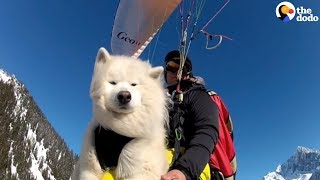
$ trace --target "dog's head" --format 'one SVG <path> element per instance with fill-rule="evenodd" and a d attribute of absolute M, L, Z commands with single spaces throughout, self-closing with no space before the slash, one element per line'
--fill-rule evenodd
<path fill-rule="evenodd" d="M 150 131 L 154 131 L 154 126 L 163 126 L 167 118 L 166 115 L 166 99 L 160 78 L 163 71 L 163 67 L 156 67 L 152 68 L 148 62 L 126 56 L 111 56 L 104 48 L 100 48 L 96 58 L 93 76 L 91 84 L 90 93 L 94 106 L 94 117 L 103 127 L 111 129 L 120 134 L 132 137 L 136 137 L 143 136 Z"/>

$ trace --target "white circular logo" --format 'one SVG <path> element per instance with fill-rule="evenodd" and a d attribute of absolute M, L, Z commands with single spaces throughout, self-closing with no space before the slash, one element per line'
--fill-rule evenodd
<path fill-rule="evenodd" d="M 284 22 L 287 22 L 293 19 L 296 13 L 296 11 L 294 5 L 292 3 L 288 2 L 284 1 L 286 2 L 283 2 L 279 3 L 277 7 L 276 8 L 276 16 L 281 20 Z"/>

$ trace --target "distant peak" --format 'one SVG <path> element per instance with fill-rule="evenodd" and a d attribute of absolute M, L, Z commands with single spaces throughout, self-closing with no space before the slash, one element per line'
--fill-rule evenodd
<path fill-rule="evenodd" d="M 319 180 L 320 174 L 320 165 L 319 161 L 320 157 L 320 150 L 312 149 L 301 146 L 298 146 L 295 153 L 287 160 L 282 164 L 277 166 L 276 170 L 272 172 L 269 172 L 265 177 L 264 175 L 264 180 L 280 180 L 291 179 L 308 180 L 315 179 Z M 319 171 L 319 175 L 317 174 Z"/>
<path fill-rule="evenodd" d="M 297 152 L 300 153 L 308 153 L 315 152 L 319 152 L 319 150 L 315 150 L 307 148 L 302 146 L 298 146 L 297 148 Z"/>
<path fill-rule="evenodd" d="M 297 151 L 302 151 L 303 152 L 307 151 L 311 151 L 311 149 L 301 146 L 298 146 L 297 149 Z"/>

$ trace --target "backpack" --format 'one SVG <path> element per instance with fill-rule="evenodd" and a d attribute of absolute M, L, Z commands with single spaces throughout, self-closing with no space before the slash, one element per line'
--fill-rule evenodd
<path fill-rule="evenodd" d="M 210 166 L 213 171 L 217 170 L 217 171 L 221 172 L 225 180 L 231 180 L 235 179 L 235 176 L 237 168 L 236 156 L 234 144 L 233 139 L 233 126 L 232 122 L 231 117 L 225 105 L 220 96 L 213 91 L 206 91 L 214 102 L 215 102 L 218 107 L 219 115 L 219 136 L 217 144 L 215 146 L 214 151 L 211 155 L 209 163 Z"/>
<path fill-rule="evenodd" d="M 224 180 L 234 180 L 237 168 L 236 156 L 234 144 L 233 139 L 233 126 L 231 118 L 229 113 L 224 103 L 218 94 L 213 91 L 207 90 L 206 91 L 211 98 L 216 104 L 218 108 L 219 114 L 219 136 L 218 141 L 215 146 L 214 150 L 211 155 L 209 163 L 211 171 L 211 177 L 216 176 L 220 174 Z M 175 136 L 174 149 L 180 149 L 180 140 L 183 135 L 182 125 L 184 122 L 184 118 L 182 118 L 184 113 L 179 105 L 175 107 L 175 113 L 172 119 L 175 128 Z M 180 100 L 180 104 L 182 101 L 183 97 L 182 97 L 185 92 L 178 94 L 178 98 L 174 98 Z M 173 159 L 175 161 L 179 155 L 179 151 L 175 151 Z M 186 91 L 188 91 L 199 88 L 204 89 L 203 87 L 193 87 Z M 174 101 L 174 105 L 175 104 L 179 104 L 179 102 Z"/>

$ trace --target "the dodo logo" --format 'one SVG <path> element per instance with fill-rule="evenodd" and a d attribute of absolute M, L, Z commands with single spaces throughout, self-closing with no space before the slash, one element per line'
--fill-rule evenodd
<path fill-rule="evenodd" d="M 318 16 L 313 14 L 313 12 L 311 8 L 307 8 L 303 6 L 299 5 L 298 5 L 296 9 L 295 7 L 292 3 L 288 2 L 281 2 L 276 8 L 276 16 L 281 20 L 284 22 L 287 22 L 293 20 L 296 14 L 296 21 L 301 22 L 316 22 L 320 19 L 319 18 Z"/>
<path fill-rule="evenodd" d="M 281 20 L 284 22 L 287 22 L 293 19 L 295 15 L 295 9 L 294 5 L 289 2 L 281 2 L 276 8 L 276 16 Z"/>

